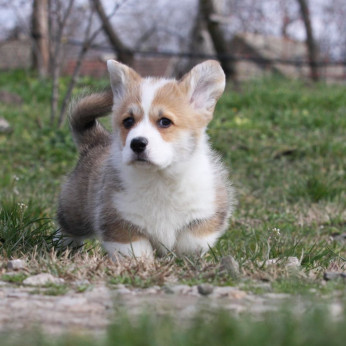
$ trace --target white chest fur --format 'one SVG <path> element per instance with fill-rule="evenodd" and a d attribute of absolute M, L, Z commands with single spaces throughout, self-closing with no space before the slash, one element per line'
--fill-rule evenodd
<path fill-rule="evenodd" d="M 126 190 L 116 193 L 113 198 L 114 206 L 124 219 L 142 228 L 151 239 L 169 249 L 174 247 L 178 231 L 195 219 L 207 218 L 215 214 L 215 170 L 210 159 L 207 155 L 197 154 L 187 163 L 181 165 L 175 174 L 159 171 L 154 171 L 141 167 L 128 166 L 123 168 L 121 172 L 121 180 Z"/>

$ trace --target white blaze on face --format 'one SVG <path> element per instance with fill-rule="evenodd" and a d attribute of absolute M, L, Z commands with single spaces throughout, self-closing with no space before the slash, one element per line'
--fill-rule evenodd
<path fill-rule="evenodd" d="M 126 164 L 130 164 L 136 159 L 136 155 L 131 148 L 131 142 L 134 138 L 143 137 L 147 139 L 148 143 L 144 153 L 148 161 L 161 169 L 163 169 L 170 165 L 173 159 L 174 153 L 174 148 L 172 144 L 163 139 L 158 129 L 150 120 L 150 112 L 154 98 L 159 88 L 160 88 L 169 82 L 169 80 L 163 79 L 155 80 L 157 79 L 147 78 L 142 81 L 141 88 L 141 106 L 144 113 L 141 121 L 129 131 L 122 154 L 123 162 Z"/>

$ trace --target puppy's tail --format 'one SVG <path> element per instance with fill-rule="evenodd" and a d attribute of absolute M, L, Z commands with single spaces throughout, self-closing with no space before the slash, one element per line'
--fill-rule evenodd
<path fill-rule="evenodd" d="M 109 133 L 96 119 L 107 115 L 111 112 L 113 104 L 113 95 L 111 90 L 108 90 L 102 93 L 91 94 L 82 98 L 73 105 L 72 104 L 70 115 L 70 124 L 74 139 L 80 152 L 82 152 L 96 145 L 105 145 L 109 143 L 110 137 Z"/>

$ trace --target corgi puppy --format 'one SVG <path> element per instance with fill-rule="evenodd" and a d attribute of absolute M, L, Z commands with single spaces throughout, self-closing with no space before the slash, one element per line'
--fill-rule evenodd
<path fill-rule="evenodd" d="M 73 136 L 79 151 L 79 162 L 62 187 L 58 209 L 58 220 L 66 243 L 81 244 L 85 238 L 97 236 L 102 242 L 104 247 L 113 259 L 119 256 L 152 257 L 154 252 L 162 256 L 171 250 L 179 255 L 188 254 L 202 254 L 210 249 L 227 228 L 234 203 L 234 192 L 228 180 L 228 173 L 217 155 L 210 147 L 205 129 L 213 116 L 214 107 L 225 89 L 225 74 L 217 61 L 207 61 L 199 64 L 179 80 L 172 79 L 142 78 L 133 69 L 111 59 L 107 63 L 112 91 L 87 96 L 78 101 L 73 108 L 70 120 Z M 108 132 L 96 119 L 112 112 L 112 133 Z"/>

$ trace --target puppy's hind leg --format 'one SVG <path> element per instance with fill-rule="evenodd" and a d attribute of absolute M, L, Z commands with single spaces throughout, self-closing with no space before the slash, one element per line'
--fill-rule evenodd
<path fill-rule="evenodd" d="M 69 247 L 76 248 L 82 247 L 86 238 L 84 237 L 78 237 L 70 235 L 66 233 L 61 229 L 60 229 L 54 234 L 53 238 L 53 242 L 55 247 L 62 249 Z"/>

